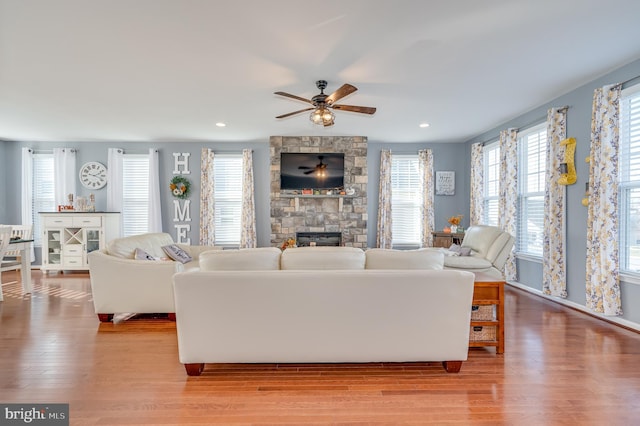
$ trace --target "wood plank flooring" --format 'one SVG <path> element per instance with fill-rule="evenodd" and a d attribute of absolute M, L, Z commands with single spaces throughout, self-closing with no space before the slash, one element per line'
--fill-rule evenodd
<path fill-rule="evenodd" d="M 629 425 L 640 422 L 640 335 L 507 286 L 506 291 L 506 354 L 496 356 L 494 348 L 473 348 L 459 374 L 447 374 L 439 363 L 392 364 L 232 365 L 207 365 L 201 377 L 188 377 L 178 359 L 175 324 L 166 319 L 141 316 L 117 317 L 117 323 L 100 324 L 93 312 L 88 275 L 75 273 L 46 275 L 34 270 L 34 294 L 22 297 L 15 273 L 2 273 L 5 301 L 0 303 L 0 403 L 70 403 L 71 425 L 402 425 L 438 424 L 481 425 Z"/>

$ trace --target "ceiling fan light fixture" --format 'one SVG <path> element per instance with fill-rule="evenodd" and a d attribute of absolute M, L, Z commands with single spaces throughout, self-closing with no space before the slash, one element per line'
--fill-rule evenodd
<path fill-rule="evenodd" d="M 321 106 L 315 109 L 310 115 L 310 119 L 314 124 L 326 126 L 332 125 L 334 124 L 335 116 L 332 111 L 328 109 Z"/>

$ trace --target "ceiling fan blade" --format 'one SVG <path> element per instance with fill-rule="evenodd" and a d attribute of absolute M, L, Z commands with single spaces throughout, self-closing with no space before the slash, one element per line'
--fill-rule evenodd
<path fill-rule="evenodd" d="M 303 166 L 299 166 L 298 169 L 315 169 L 315 167 Z"/>
<path fill-rule="evenodd" d="M 369 114 L 373 114 L 376 112 L 376 108 L 374 107 L 355 106 L 349 105 L 333 105 L 332 108 L 339 110 L 355 112 Z"/>
<path fill-rule="evenodd" d="M 349 84 L 343 84 L 342 86 L 326 98 L 325 102 L 331 105 L 332 104 L 342 98 L 356 91 L 358 89 L 354 86 Z"/>
<path fill-rule="evenodd" d="M 290 98 L 294 99 L 314 105 L 312 101 L 308 99 L 304 98 L 294 95 L 284 92 L 279 92 L 274 92 L 274 94 Z"/>
<path fill-rule="evenodd" d="M 316 107 L 311 107 L 309 108 L 308 108 L 285 114 L 275 117 L 279 119 L 281 118 L 284 118 L 301 113 L 307 111 L 314 110 L 315 108 Z"/>

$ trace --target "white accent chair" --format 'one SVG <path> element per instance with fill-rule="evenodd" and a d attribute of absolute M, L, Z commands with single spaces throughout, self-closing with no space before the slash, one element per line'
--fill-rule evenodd
<path fill-rule="evenodd" d="M 4 257 L 6 251 L 8 251 L 8 247 L 11 236 L 12 228 L 11 226 L 0 226 L 0 263 Z M 1 274 L 2 270 L 0 268 L 0 301 L 3 301 L 2 285 L 1 278 Z"/>
<path fill-rule="evenodd" d="M 515 242 L 515 238 L 508 233 L 497 227 L 485 225 L 473 225 L 467 229 L 460 247 L 470 249 L 470 254 L 466 256 L 456 255 L 445 256 L 444 261 L 444 268 L 449 269 L 466 270 L 472 272 L 484 272 L 499 278 L 503 278 L 503 268 L 511 252 Z"/>

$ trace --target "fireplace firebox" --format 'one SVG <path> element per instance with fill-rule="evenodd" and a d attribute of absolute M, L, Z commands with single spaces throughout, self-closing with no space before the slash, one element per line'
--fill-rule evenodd
<path fill-rule="evenodd" d="M 298 247 L 309 246 L 342 246 L 342 236 L 341 232 L 296 232 L 296 244 Z"/>

